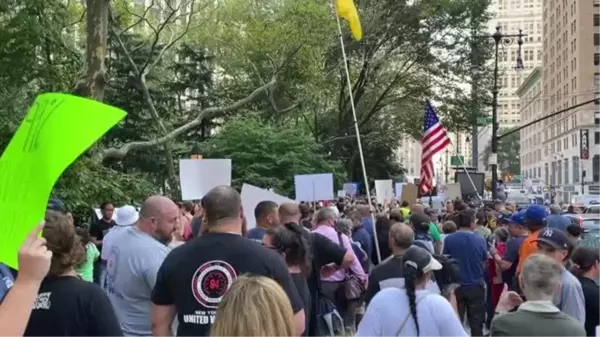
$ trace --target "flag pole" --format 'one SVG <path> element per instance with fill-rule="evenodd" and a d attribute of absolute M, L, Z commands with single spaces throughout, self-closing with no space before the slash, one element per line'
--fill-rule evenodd
<path fill-rule="evenodd" d="M 351 80 L 347 60 L 341 27 L 340 19 L 335 8 L 335 4 L 333 4 L 334 13 L 337 22 L 338 34 L 342 52 L 344 68 L 346 76 L 346 80 L 348 89 L 349 99 L 353 116 L 353 121 L 355 130 L 363 176 L 368 202 L 369 209 L 371 209 L 371 198 L 365 164 L 361 142 L 354 101 Z M 375 222 L 375 217 L 373 212 L 371 212 L 371 216 L 373 224 L 374 240 L 378 262 L 381 263 L 381 257 Z"/>

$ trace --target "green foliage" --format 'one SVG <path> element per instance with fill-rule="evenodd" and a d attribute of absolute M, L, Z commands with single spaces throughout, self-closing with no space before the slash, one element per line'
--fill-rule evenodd
<path fill-rule="evenodd" d="M 238 187 L 245 182 L 293 195 L 293 175 L 303 173 L 334 172 L 338 184 L 346 180 L 362 181 L 362 173 L 335 18 L 329 4 L 320 0 L 267 0 L 261 1 L 230 0 L 202 3 L 192 20 L 189 32 L 144 76 L 156 111 L 168 132 L 192 121 L 201 109 L 226 106 L 237 101 L 276 76 L 275 87 L 241 108 L 215 115 L 170 143 L 173 163 L 162 146 L 131 151 L 123 158 L 94 162 L 88 154 L 70 167 L 56 186 L 55 194 L 74 207 L 87 207 L 106 199 L 125 202 L 138 201 L 152 193 L 169 193 L 173 167 L 179 159 L 196 152 L 211 158 L 233 158 L 234 185 Z M 487 68 L 478 76 L 471 75 L 471 64 L 485 65 L 490 55 L 489 42 L 475 42 L 471 35 L 485 35 L 489 0 L 384 0 L 375 2 L 357 1 L 365 34 L 362 42 L 351 41 L 345 25 L 343 32 L 367 171 L 371 179 L 398 177 L 403 173 L 395 154 L 403 136 L 421 137 L 424 98 L 431 98 L 437 103 L 445 125 L 452 131 L 467 130 L 489 100 Z M 0 136 L 0 147 L 6 145 L 36 94 L 46 91 L 70 92 L 84 71 L 83 57 L 85 34 L 81 2 L 53 0 L 7 0 L 0 4 Z M 138 76 L 112 33 L 109 37 L 105 102 L 127 110 L 129 116 L 98 143 L 97 148 L 118 147 L 131 142 L 154 140 L 166 134 L 153 117 Z M 147 10 L 127 0 L 112 0 L 111 4 L 118 31 L 135 24 L 140 14 L 149 15 L 149 21 L 120 35 L 137 67 L 157 59 L 160 49 L 185 28 L 186 17 L 173 20 L 154 41 L 150 26 L 159 27 L 158 8 Z M 471 80 L 476 84 L 474 93 L 465 92 L 464 87 Z"/>
<path fill-rule="evenodd" d="M 343 170 L 338 162 L 327 157 L 322 148 L 303 132 L 301 128 L 290 126 L 276 127 L 264 123 L 256 117 L 233 118 L 213 137 L 201 145 L 201 152 L 204 158 L 231 158 L 233 168 L 232 185 L 240 189 L 244 182 L 265 188 L 272 188 L 285 195 L 294 196 L 294 175 L 300 174 L 323 173 L 334 173 L 334 179 L 340 186 L 345 180 Z"/>
<path fill-rule="evenodd" d="M 93 162 L 90 158 L 84 157 L 76 161 L 65 173 L 61 178 L 55 187 L 53 194 L 64 201 L 70 208 L 81 214 L 85 214 L 90 208 L 97 207 L 102 201 L 109 200 L 114 202 L 118 205 L 127 204 L 139 204 L 149 196 L 158 192 L 156 187 L 152 184 L 150 179 L 144 173 L 132 173 L 126 174 L 106 167 Z"/>
<path fill-rule="evenodd" d="M 519 132 L 515 132 L 499 140 L 497 153 L 498 163 L 498 168 L 503 176 L 508 175 L 519 175 L 521 171 L 520 166 L 520 136 Z M 487 169 L 489 169 L 489 158 L 491 154 L 491 141 L 484 150 L 483 159 Z M 498 135 L 502 135 L 513 129 L 509 128 L 503 128 L 499 130 Z"/>

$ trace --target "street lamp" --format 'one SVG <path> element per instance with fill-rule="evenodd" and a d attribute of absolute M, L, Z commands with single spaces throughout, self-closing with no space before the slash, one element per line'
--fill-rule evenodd
<path fill-rule="evenodd" d="M 520 71 L 523 69 L 523 61 L 521 57 L 521 47 L 523 43 L 523 36 L 525 36 L 520 29 L 517 35 L 505 35 L 500 32 L 501 27 L 498 26 L 495 33 L 490 37 L 494 39 L 495 45 L 495 54 L 493 80 L 493 88 L 492 93 L 493 97 L 492 104 L 492 126 L 491 153 L 489 161 L 492 172 L 492 180 L 491 184 L 492 192 L 492 199 L 495 200 L 498 198 L 497 187 L 498 174 L 497 169 L 498 134 L 498 114 L 497 110 L 498 100 L 498 67 L 499 47 L 500 43 L 505 46 L 509 46 L 514 42 L 514 38 L 517 38 L 518 48 L 516 64 L 515 70 Z"/>

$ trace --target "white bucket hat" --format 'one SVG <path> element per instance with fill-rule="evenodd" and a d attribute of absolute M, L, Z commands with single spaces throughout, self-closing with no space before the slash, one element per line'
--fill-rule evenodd
<path fill-rule="evenodd" d="M 125 206 L 118 208 L 116 212 L 115 221 L 117 225 L 121 227 L 130 226 L 134 225 L 139 219 L 139 214 L 135 207 L 129 205 L 125 205 Z"/>

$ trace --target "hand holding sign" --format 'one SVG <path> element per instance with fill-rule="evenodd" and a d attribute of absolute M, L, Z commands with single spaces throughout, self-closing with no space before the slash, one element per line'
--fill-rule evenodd
<path fill-rule="evenodd" d="M 0 261 L 13 268 L 17 268 L 17 252 L 20 245 L 28 234 L 44 216 L 49 196 L 54 185 L 65 169 L 80 155 L 126 115 L 124 111 L 95 101 L 63 94 L 48 93 L 38 96 L 16 133 L 0 158 L 0 213 L 2 217 L 2 226 L 0 226 Z"/>

